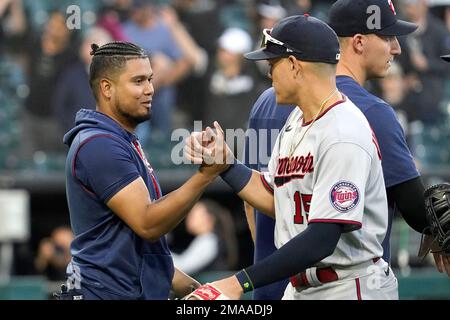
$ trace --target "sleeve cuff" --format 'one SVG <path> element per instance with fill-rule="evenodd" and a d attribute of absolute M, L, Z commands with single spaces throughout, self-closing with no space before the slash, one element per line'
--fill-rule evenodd
<path fill-rule="evenodd" d="M 264 176 L 264 174 L 260 174 L 260 178 L 263 184 L 267 191 L 268 191 L 273 194 L 274 192 L 273 188 L 270 185 L 266 180 Z"/>
<path fill-rule="evenodd" d="M 308 224 L 315 223 L 331 223 L 340 224 L 344 225 L 344 231 L 342 232 L 351 232 L 359 229 L 362 227 L 362 223 L 358 221 L 351 220 L 337 219 L 312 219 L 308 221 Z"/>

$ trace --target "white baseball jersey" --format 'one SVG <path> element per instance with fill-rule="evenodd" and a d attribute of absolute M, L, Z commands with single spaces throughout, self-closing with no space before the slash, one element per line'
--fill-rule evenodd
<path fill-rule="evenodd" d="M 386 233 L 388 221 L 387 200 L 381 164 L 381 157 L 376 139 L 365 116 L 348 98 L 344 99 L 329 107 L 312 123 L 303 123 L 302 111 L 298 107 L 293 110 L 277 139 L 269 164 L 269 171 L 263 174 L 262 179 L 264 184 L 272 189 L 274 193 L 276 222 L 275 229 L 275 244 L 278 249 L 307 228 L 308 223 L 319 222 L 341 223 L 345 225 L 345 231 L 342 235 L 333 254 L 318 263 L 317 267 L 334 265 L 339 266 L 355 265 L 383 255 L 383 250 L 381 245 Z M 313 251 L 315 244 L 308 244 Z"/>

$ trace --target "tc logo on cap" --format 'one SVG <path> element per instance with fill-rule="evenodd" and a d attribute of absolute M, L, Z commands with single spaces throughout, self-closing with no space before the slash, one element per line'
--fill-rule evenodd
<path fill-rule="evenodd" d="M 392 0 L 388 0 L 388 3 L 391 10 L 394 14 L 395 15 L 396 15 L 396 11 L 394 6 L 392 2 Z"/>

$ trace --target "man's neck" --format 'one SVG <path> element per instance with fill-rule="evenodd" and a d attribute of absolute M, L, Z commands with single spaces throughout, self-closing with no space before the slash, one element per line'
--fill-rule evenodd
<path fill-rule="evenodd" d="M 123 117 L 111 111 L 111 108 L 106 107 L 97 105 L 97 111 L 102 113 L 113 119 L 115 121 L 123 128 L 127 131 L 131 133 L 135 133 L 136 127 L 129 124 L 127 120 Z"/>
<path fill-rule="evenodd" d="M 341 99 L 341 95 L 338 92 L 335 86 L 329 85 L 331 86 L 322 87 L 318 90 L 310 89 L 309 94 L 303 96 L 301 103 L 299 106 L 303 113 L 304 123 L 309 122 L 313 120 L 319 116 L 322 112 L 335 103 Z"/>
<path fill-rule="evenodd" d="M 337 73 L 336 71 L 337 76 L 348 76 L 355 80 L 359 85 L 363 86 L 366 80 L 366 76 L 363 70 L 355 65 L 348 62 L 344 60 L 343 60 L 338 63 L 337 68 Z"/>

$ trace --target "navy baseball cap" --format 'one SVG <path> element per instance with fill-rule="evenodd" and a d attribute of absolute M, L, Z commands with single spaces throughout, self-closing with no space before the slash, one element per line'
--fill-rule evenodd
<path fill-rule="evenodd" d="M 281 20 L 271 29 L 265 29 L 263 32 L 263 40 L 260 49 L 244 54 L 245 58 L 252 60 L 264 60 L 293 55 L 299 60 L 313 62 L 320 62 L 332 64 L 337 64 L 340 56 L 339 42 L 336 33 L 324 22 L 306 14 L 287 17 Z"/>
<path fill-rule="evenodd" d="M 450 62 L 450 55 L 445 55 L 440 57 L 442 58 L 442 59 L 446 61 Z"/>
<path fill-rule="evenodd" d="M 391 0 L 337 0 L 331 7 L 329 13 L 329 24 L 340 37 L 348 37 L 357 34 L 374 34 L 386 36 L 400 36 L 409 34 L 415 31 L 418 26 L 412 23 L 397 19 L 395 8 Z"/>

